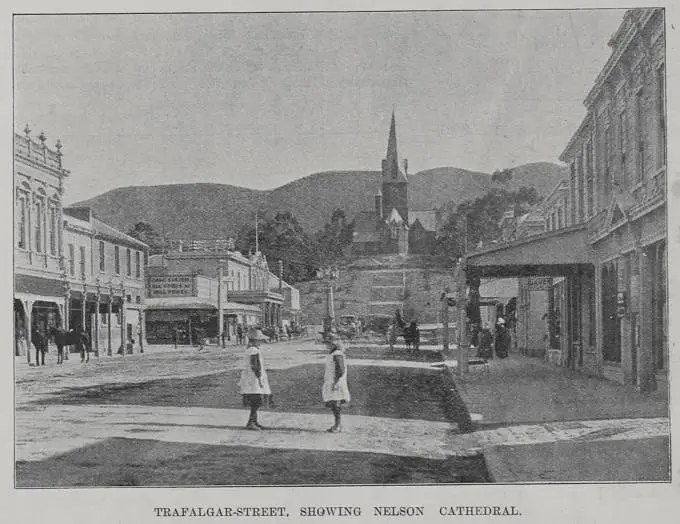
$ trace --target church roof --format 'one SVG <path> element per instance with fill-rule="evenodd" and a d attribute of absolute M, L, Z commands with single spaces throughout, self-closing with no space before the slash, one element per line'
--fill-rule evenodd
<path fill-rule="evenodd" d="M 427 231 L 436 231 L 437 227 L 436 210 L 429 210 L 413 211 L 409 210 L 408 214 L 408 218 L 409 226 L 412 226 L 417 220 L 423 228 Z"/>
<path fill-rule="evenodd" d="M 404 220 L 403 219 L 399 213 L 396 208 L 393 208 L 390 213 L 386 221 L 387 221 L 388 224 L 396 223 L 397 224 L 403 224 Z"/>

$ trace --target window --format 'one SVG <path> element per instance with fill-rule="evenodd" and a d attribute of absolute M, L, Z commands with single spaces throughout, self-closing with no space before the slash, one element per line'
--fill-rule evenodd
<path fill-rule="evenodd" d="M 71 276 L 75 276 L 75 254 L 74 245 L 72 244 L 68 244 L 69 260 L 69 272 Z"/>
<path fill-rule="evenodd" d="M 666 162 L 666 108 L 665 85 L 665 69 L 663 65 L 657 69 L 657 108 L 658 136 L 659 134 L 658 143 L 657 166 L 659 168 L 664 166 Z"/>
<path fill-rule="evenodd" d="M 84 279 L 86 275 L 86 253 L 85 248 L 84 246 L 80 246 L 80 276 Z"/>
<path fill-rule="evenodd" d="M 132 264 L 131 251 L 129 248 L 126 251 L 126 272 L 127 276 L 131 276 L 132 272 L 131 268 Z"/>
<path fill-rule="evenodd" d="M 105 270 L 105 246 L 104 241 L 99 241 L 99 268 L 100 272 L 104 272 Z"/>
<path fill-rule="evenodd" d="M 611 159 L 612 131 L 610 126 L 607 126 L 604 131 L 603 157 L 604 169 L 603 192 L 604 192 L 605 206 L 611 194 Z"/>
<path fill-rule="evenodd" d="M 635 98 L 636 116 L 637 157 L 638 161 L 635 183 L 643 181 L 644 179 L 645 165 L 645 142 L 644 123 L 643 96 L 643 90 L 641 89 L 637 94 Z"/>
<path fill-rule="evenodd" d="M 18 247 L 24 249 L 26 248 L 26 200 L 24 196 L 18 197 L 18 226 L 17 237 Z"/>
<path fill-rule="evenodd" d="M 132 296 L 130 295 L 126 295 L 126 301 L 127 303 L 131 303 L 132 301 Z"/>
<path fill-rule="evenodd" d="M 137 304 L 141 304 L 141 296 L 139 295 L 138 294 L 135 298 L 135 303 Z"/>
<path fill-rule="evenodd" d="M 618 147 L 621 166 L 621 177 L 622 187 L 626 188 L 628 185 L 628 175 L 626 151 L 627 137 L 627 120 L 626 111 L 624 110 L 619 113 L 618 131 L 619 137 Z"/>
<path fill-rule="evenodd" d="M 116 274 L 120 274 L 120 251 L 119 246 L 114 246 L 114 269 Z"/>
<path fill-rule="evenodd" d="M 586 198 L 586 213 L 587 217 L 592 217 L 594 214 L 594 203 L 595 199 L 593 178 L 594 180 L 594 165 L 593 144 L 593 140 L 590 138 L 586 144 L 585 160 Z"/>
<path fill-rule="evenodd" d="M 49 211 L 49 240 L 50 254 L 54 256 L 57 252 L 57 243 L 56 239 L 57 229 L 57 210 L 55 206 L 50 206 Z"/>
<path fill-rule="evenodd" d="M 140 252 L 136 250 L 135 257 L 135 276 L 136 278 L 140 278 L 141 274 L 141 259 Z"/>
<path fill-rule="evenodd" d="M 576 166 L 573 160 L 570 164 L 570 185 L 569 189 L 571 205 L 571 219 L 572 223 L 576 223 Z"/>
<path fill-rule="evenodd" d="M 577 174 L 578 188 L 577 192 L 578 196 L 578 208 L 577 213 L 578 221 L 581 222 L 585 219 L 584 190 L 584 172 L 583 151 L 581 150 L 577 159 Z"/>
<path fill-rule="evenodd" d="M 561 229 L 563 226 L 563 211 L 561 207 L 558 207 L 557 212 L 557 229 Z"/>
<path fill-rule="evenodd" d="M 38 253 L 42 252 L 42 232 L 43 212 L 42 203 L 39 201 L 35 201 L 35 248 Z"/>

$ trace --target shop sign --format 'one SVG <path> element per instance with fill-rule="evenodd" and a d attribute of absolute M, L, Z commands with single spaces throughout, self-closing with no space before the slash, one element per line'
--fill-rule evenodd
<path fill-rule="evenodd" d="M 528 277 L 528 291 L 546 291 L 551 289 L 553 284 L 551 277 Z"/>
<path fill-rule="evenodd" d="M 626 312 L 626 294 L 623 292 L 618 292 L 617 295 L 617 314 L 618 318 L 621 318 L 625 316 Z"/>
<path fill-rule="evenodd" d="M 148 277 L 148 295 L 150 298 L 155 297 L 195 296 L 194 279 L 191 275 L 180 275 L 178 276 L 152 276 Z"/>

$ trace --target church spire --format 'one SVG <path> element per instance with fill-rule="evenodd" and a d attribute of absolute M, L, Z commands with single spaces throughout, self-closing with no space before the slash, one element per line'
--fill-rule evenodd
<path fill-rule="evenodd" d="M 405 170 L 406 164 L 404 160 L 403 172 L 399 163 L 397 147 L 396 126 L 395 113 L 393 108 L 389 133 L 386 157 L 383 161 L 383 167 L 382 171 L 383 179 L 389 181 L 393 181 L 406 182 Z"/>
<path fill-rule="evenodd" d="M 386 157 L 387 163 L 390 169 L 398 169 L 398 162 L 397 143 L 396 132 L 395 113 L 393 108 L 390 127 Z"/>

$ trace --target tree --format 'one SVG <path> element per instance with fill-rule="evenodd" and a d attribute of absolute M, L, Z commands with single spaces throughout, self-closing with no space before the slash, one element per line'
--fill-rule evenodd
<path fill-rule="evenodd" d="M 263 217 L 259 224 L 258 239 L 258 245 L 260 250 L 266 257 L 274 272 L 277 272 L 273 264 L 278 260 L 282 260 L 284 268 L 284 280 L 290 283 L 306 280 L 312 277 L 315 269 L 318 265 L 314 243 L 301 227 L 296 217 L 291 212 L 280 212 L 272 217 Z M 237 249 L 246 255 L 255 249 L 255 228 L 251 226 L 245 226 L 239 233 L 236 243 Z"/>
<path fill-rule="evenodd" d="M 508 168 L 499 170 L 495 170 L 492 175 L 492 182 L 498 182 L 502 184 L 506 184 L 511 181 L 513 174 L 513 170 Z"/>
<path fill-rule="evenodd" d="M 149 250 L 150 254 L 157 254 L 161 252 L 164 244 L 163 238 L 157 233 L 149 223 L 139 221 L 128 232 L 129 235 L 145 243 L 149 246 Z"/>
<path fill-rule="evenodd" d="M 499 241 L 501 237 L 500 222 L 505 212 L 512 207 L 515 216 L 519 216 L 527 212 L 529 208 L 538 202 L 539 198 L 536 189 L 522 186 L 516 191 L 512 192 L 502 188 L 493 188 L 485 194 L 473 200 L 464 201 L 457 206 L 455 212 L 450 212 L 453 207 L 452 203 L 444 207 L 448 215 L 440 231 L 435 253 L 455 259 L 463 255 L 466 245 L 469 251 L 480 243 L 486 244 Z"/>
<path fill-rule="evenodd" d="M 353 223 L 347 221 L 344 211 L 337 207 L 333 212 L 331 216 L 330 222 L 325 224 L 323 229 L 318 232 L 315 237 L 321 263 L 325 265 L 332 263 L 343 257 L 346 248 L 351 244 L 353 232 Z"/>

